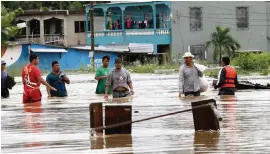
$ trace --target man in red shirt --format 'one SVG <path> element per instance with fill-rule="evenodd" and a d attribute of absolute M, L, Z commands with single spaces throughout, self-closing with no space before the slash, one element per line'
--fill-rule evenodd
<path fill-rule="evenodd" d="M 23 68 L 22 73 L 22 81 L 24 86 L 23 99 L 23 103 L 32 103 L 41 101 L 42 94 L 41 94 L 40 90 L 40 86 L 41 82 L 43 84 L 50 89 L 55 91 L 57 90 L 53 87 L 52 87 L 42 78 L 40 70 L 35 66 L 39 64 L 39 59 L 37 55 L 32 54 L 31 56 L 30 54 L 30 64 L 27 65 Z"/>

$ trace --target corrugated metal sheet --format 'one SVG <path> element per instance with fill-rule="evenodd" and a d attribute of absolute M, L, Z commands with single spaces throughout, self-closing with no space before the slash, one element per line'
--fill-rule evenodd
<path fill-rule="evenodd" d="M 129 50 L 128 45 L 122 45 L 114 44 L 116 45 L 112 44 L 109 44 L 111 45 L 107 45 L 105 46 L 101 45 L 97 47 L 94 47 L 94 50 L 97 51 L 103 51 L 118 52 L 128 52 Z M 73 48 L 87 50 L 91 51 L 91 46 L 85 46 L 83 47 L 75 47 Z"/>
<path fill-rule="evenodd" d="M 67 50 L 63 49 L 56 49 L 42 48 L 31 48 L 31 51 L 36 52 L 69 52 Z"/>
<path fill-rule="evenodd" d="M 130 43 L 129 46 L 130 52 L 133 53 L 153 53 L 154 51 L 154 46 L 153 44 L 139 43 Z"/>
<path fill-rule="evenodd" d="M 99 46 L 94 48 L 95 51 L 103 51 L 114 52 L 118 52 L 137 53 L 153 53 L 154 51 L 154 46 L 153 44 L 139 43 L 131 43 L 127 45 L 117 44 L 99 45 Z M 89 51 L 91 51 L 91 46 L 81 46 L 79 47 L 73 47 L 76 49 L 81 49 Z"/>

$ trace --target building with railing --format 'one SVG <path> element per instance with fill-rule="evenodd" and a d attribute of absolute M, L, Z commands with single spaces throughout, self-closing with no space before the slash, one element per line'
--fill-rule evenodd
<path fill-rule="evenodd" d="M 159 2 L 152 1 L 144 2 L 123 2 L 100 4 L 94 5 L 94 10 L 95 14 L 103 15 L 103 22 L 105 26 L 103 30 L 94 29 L 95 45 L 115 45 L 116 49 L 118 44 L 120 46 L 126 45 L 130 53 L 134 52 L 138 52 L 142 53 L 145 51 L 156 54 L 157 53 L 169 53 L 170 49 L 171 39 L 171 29 L 170 12 L 171 2 L 167 1 L 157 1 Z M 85 9 L 86 29 L 90 29 L 86 33 L 86 44 L 91 46 L 91 31 L 89 23 L 90 11 L 90 5 L 85 5 Z"/>
<path fill-rule="evenodd" d="M 86 27 L 84 11 L 79 11 L 57 10 L 49 11 L 31 10 L 27 11 L 27 9 L 24 13 L 16 18 L 16 22 L 19 23 L 26 22 L 26 27 L 21 30 L 20 34 L 16 37 L 14 41 L 21 43 L 35 43 L 52 45 L 63 46 L 69 46 L 84 45 L 86 44 L 85 33 L 87 31 Z M 95 28 L 98 30 L 103 30 L 103 17 L 95 16 Z"/>

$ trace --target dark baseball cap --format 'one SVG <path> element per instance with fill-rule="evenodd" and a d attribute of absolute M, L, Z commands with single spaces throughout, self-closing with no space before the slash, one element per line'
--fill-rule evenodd
<path fill-rule="evenodd" d="M 6 62 L 3 60 L 1 60 L 1 65 L 6 65 Z"/>
<path fill-rule="evenodd" d="M 121 58 L 117 58 L 116 60 L 115 58 L 115 63 L 122 63 L 122 59 Z"/>

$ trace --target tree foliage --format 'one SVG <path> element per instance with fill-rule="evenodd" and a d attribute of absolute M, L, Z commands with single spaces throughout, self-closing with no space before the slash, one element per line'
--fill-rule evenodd
<path fill-rule="evenodd" d="M 10 40 L 8 39 L 17 35 L 19 31 L 19 28 L 16 26 L 12 25 L 12 24 L 16 17 L 17 16 L 23 13 L 24 11 L 20 8 L 10 12 L 2 5 L 1 8 L 1 40 L 1 44 L 2 46 L 6 46 L 6 41 Z"/>
<path fill-rule="evenodd" d="M 75 11 L 78 11 L 75 9 L 79 9 L 79 8 L 83 9 L 83 5 L 85 4 L 89 4 L 91 2 L 87 1 L 2 1 L 2 4 L 10 11 L 18 9 L 16 8 L 21 8 L 24 10 L 33 10 L 31 9 L 40 10 L 67 10 L 71 9 Z M 96 4 L 104 3 L 108 3 L 111 1 L 95 1 Z"/>
<path fill-rule="evenodd" d="M 240 49 L 241 47 L 237 40 L 236 40 L 229 34 L 230 30 L 229 28 L 224 28 L 217 26 L 216 29 L 216 31 L 211 34 L 211 38 L 210 40 L 206 42 L 206 48 L 207 48 L 212 45 L 214 49 L 213 59 L 216 61 L 219 54 L 219 61 L 221 61 L 221 59 L 222 55 L 226 53 L 229 57 L 231 57 L 235 51 Z"/>
<path fill-rule="evenodd" d="M 69 7 L 70 12 L 71 11 L 76 11 L 84 9 L 83 8 L 83 4 L 77 1 L 73 2 L 72 2 Z"/>

